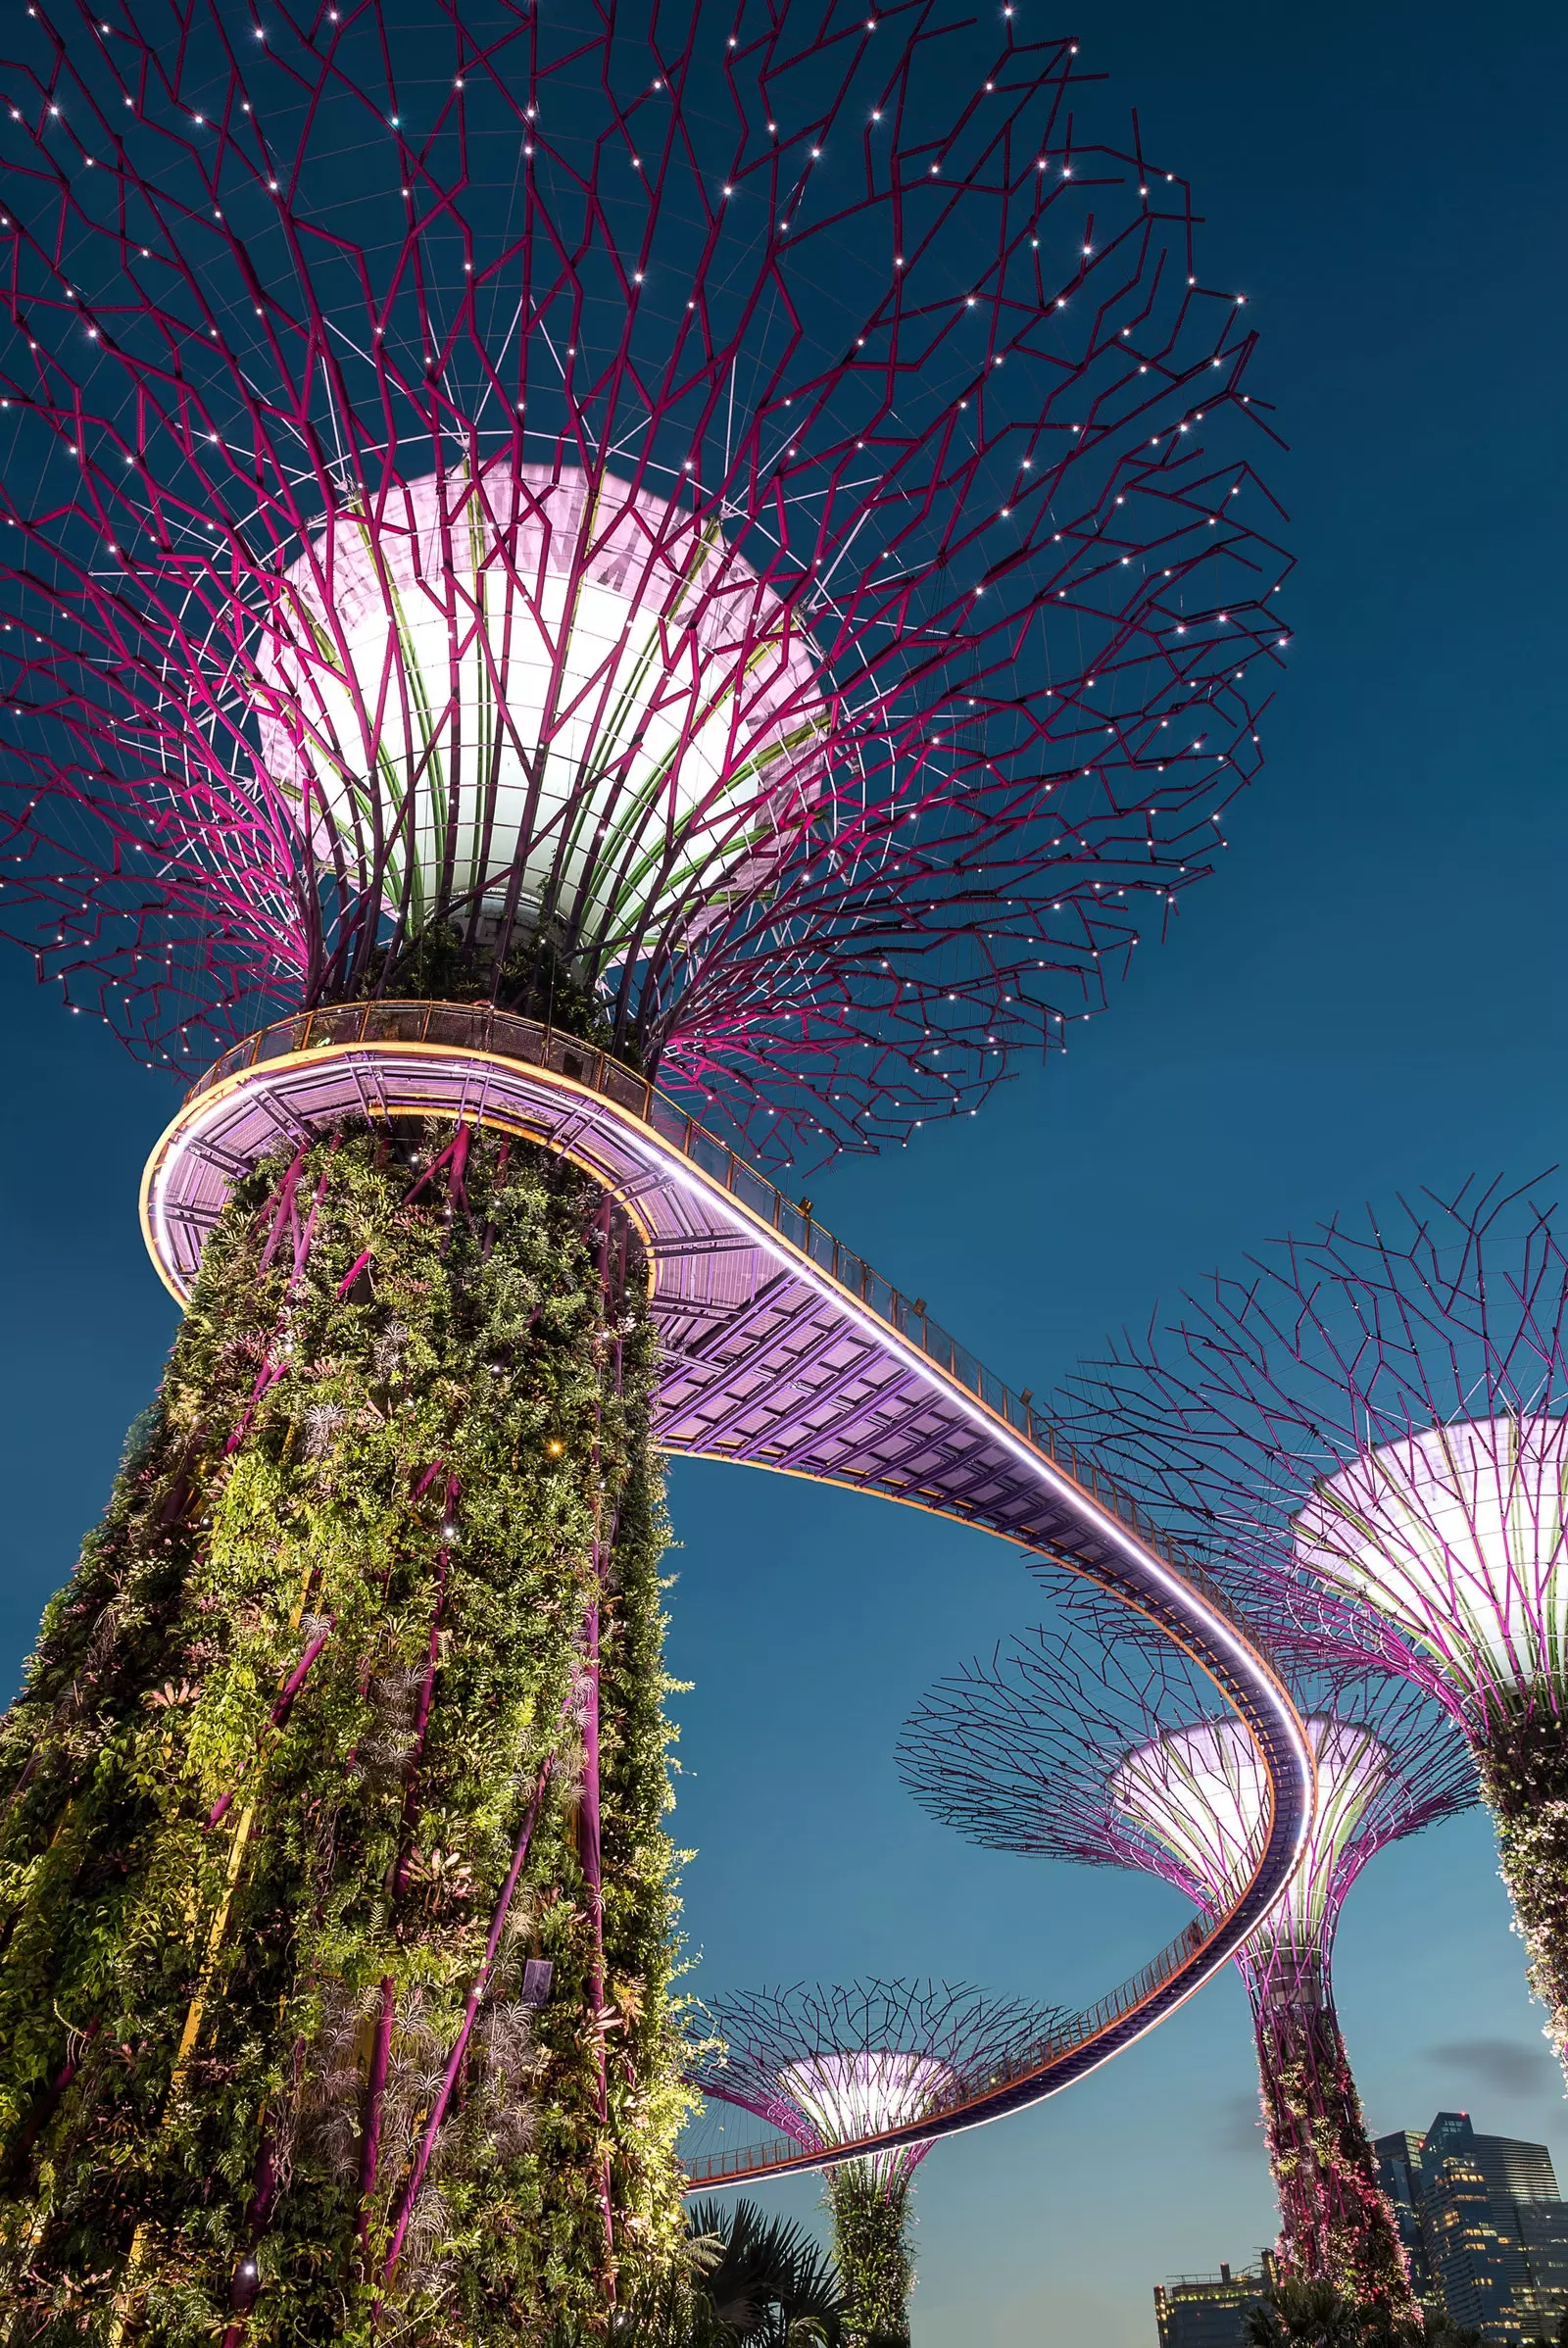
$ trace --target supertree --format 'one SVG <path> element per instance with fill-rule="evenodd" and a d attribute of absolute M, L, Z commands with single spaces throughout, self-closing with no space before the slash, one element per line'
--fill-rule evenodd
<path fill-rule="evenodd" d="M 0 241 L 7 261 L 0 617 L 8 925 L 64 992 L 156 1064 L 184 1072 L 277 1010 L 414 997 L 480 1006 L 420 1027 L 431 1117 L 402 1126 L 362 1100 L 304 1125 L 278 1095 L 266 1144 L 234 1160 L 164 1386 L 3 1728 L 0 2252 L 22 2324 L 77 2317 L 172 2339 L 362 2332 L 431 2310 L 472 2341 L 601 2314 L 620 2267 L 665 2256 L 676 2230 L 679 2043 L 667 1993 L 671 1930 L 647 1263 L 632 1206 L 430 1072 L 500 1006 L 541 1017 L 675 1085 L 765 1158 L 882 1142 L 979 1100 L 1021 1046 L 1054 1047 L 1214 855 L 1226 803 L 1256 768 L 1255 714 L 1285 640 L 1252 449 L 1266 442 L 1242 298 L 1199 283 L 1186 182 L 1090 126 L 1075 46 L 950 27 L 924 0 L 866 17 L 820 5 L 537 12 L 506 0 L 251 12 L 238 0 L 152 0 L 107 17 L 28 8 L 0 75 Z"/>
<path fill-rule="evenodd" d="M 706 2009 L 713 2035 L 693 2064 L 693 2077 L 709 2096 L 740 2106 L 778 2128 L 806 2149 L 822 2152 L 911 2122 L 966 2094 L 1011 2057 L 1049 2038 L 1062 2017 L 1053 2010 L 989 1997 L 969 1984 L 871 1980 L 844 1985 L 808 1985 L 726 1996 Z M 908 2337 L 907 2301 L 914 2277 L 908 2201 L 913 2172 L 930 2149 L 929 2140 L 841 2160 L 826 2168 L 825 2199 L 832 2216 L 835 2252 L 846 2295 L 846 2337 L 853 2343 Z"/>
<path fill-rule="evenodd" d="M 1260 1250 L 1235 1278 L 1216 1276 L 1170 1316 L 1078 1378 L 1079 1424 L 1104 1438 L 1126 1476 L 1219 1573 L 1270 1593 L 1300 1652 L 1377 1662 L 1407 1677 L 1446 1707 L 1472 1745 L 1497 1834 L 1502 1871 L 1554 2047 L 1568 2053 L 1568 1259 L 1535 1185 L 1511 1188 L 1500 1178 L 1446 1198 L 1424 1193 L 1357 1225 L 1339 1218 Z"/>
<path fill-rule="evenodd" d="M 1037 1629 L 929 1692 L 905 1726 L 900 1748 L 904 1779 L 924 1808 L 984 1845 L 1157 1874 L 1212 1916 L 1252 1864 L 1268 1821 L 1269 1791 L 1254 1746 L 1238 1721 L 1214 1716 L 1212 1688 L 1181 1656 L 1109 1622 L 1099 1603 L 1072 1602 L 1053 1629 Z M 1470 1754 L 1442 1709 L 1403 1680 L 1362 1671 L 1298 1671 L 1292 1682 L 1316 1765 L 1319 1803 L 1309 1842 L 1285 1895 L 1236 1955 L 1252 2012 L 1266 2142 L 1281 2212 L 1280 2261 L 1289 2275 L 1328 2282 L 1392 2319 L 1416 2312 L 1395 2222 L 1381 2187 L 1332 1994 L 1332 1951 L 1343 1902 L 1364 1865 L 1383 1846 L 1477 1800 Z"/>

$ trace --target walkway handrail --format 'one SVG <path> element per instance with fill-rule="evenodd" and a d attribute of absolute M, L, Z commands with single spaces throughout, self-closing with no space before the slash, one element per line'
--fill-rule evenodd
<path fill-rule="evenodd" d="M 1147 2031 L 1225 1963 L 1280 1897 L 1311 1821 L 1311 1752 L 1286 1688 L 1222 1590 L 1100 1468 L 863 1261 L 647 1079 L 578 1037 L 488 1005 L 383 1000 L 298 1013 L 232 1048 L 194 1088 L 149 1158 L 141 1206 L 150 1250 L 174 1295 L 185 1296 L 207 1232 L 236 1178 L 287 1133 L 347 1115 L 469 1117 L 541 1137 L 624 1193 L 655 1255 L 742 1249 L 746 1259 L 735 1287 L 761 1329 L 747 1350 L 693 1361 L 672 1343 L 664 1441 L 671 1450 L 813 1475 L 969 1521 L 1105 1588 L 1194 1655 L 1251 1732 L 1272 1786 L 1250 1873 L 1203 1926 L 1196 1923 L 1135 1976 L 1036 2045 L 1019 2047 L 986 2079 L 971 2076 L 920 2117 L 834 2146 L 737 2147 L 717 2168 L 697 2163 L 694 2183 L 817 2168 L 973 2128 L 1058 2091 Z M 808 1421 L 815 1452 L 769 1455 L 778 1398 L 764 1380 L 760 1430 L 730 1443 L 728 1426 L 752 1409 L 752 1354 L 804 1320 L 820 1351 L 850 1334 L 870 1400 L 859 1409 L 911 1422 L 890 1448 L 882 1422 L 865 1459 L 833 1449 L 830 1425 Z M 701 1372 L 720 1389 L 718 1419 L 690 1404 L 684 1385 Z M 690 1300 L 678 1276 L 664 1299 L 678 1319 Z M 698 1298 L 699 1328 L 714 1306 Z"/>
<path fill-rule="evenodd" d="M 641 1074 L 574 1035 L 487 1004 L 461 1004 L 414 1000 L 374 1000 L 334 1005 L 278 1021 L 231 1048 L 188 1090 L 186 1102 L 195 1101 L 220 1081 L 260 1062 L 317 1049 L 377 1043 L 424 1044 L 484 1052 L 525 1065 L 542 1067 L 631 1111 L 906 1339 L 1120 1519 L 1234 1625 L 1236 1612 L 1225 1590 L 1086 1453 L 1064 1440 L 1033 1406 L 987 1369 L 925 1312 L 830 1234 L 803 1204 L 798 1204 Z"/>
<path fill-rule="evenodd" d="M 1024 2044 L 981 2073 L 963 2077 L 945 2092 L 933 2097 L 920 2121 L 945 2122 L 968 2107 L 990 2103 L 997 2091 L 1058 2063 L 1067 2054 L 1099 2037 L 1109 2024 L 1136 2009 L 1190 1963 L 1211 1934 L 1197 1919 L 1131 1977 L 1041 2038 Z M 777 2134 L 770 2143 L 744 2146 L 689 2162 L 686 2170 L 688 2190 L 728 2178 L 764 2175 L 781 2167 L 832 2166 L 876 2148 L 886 2140 L 882 2136 L 811 2143 Z M 1253 1872 L 1269 1835 L 1267 1816 L 1255 1823 L 1245 1851 L 1233 1870 L 1237 1890 L 1216 1894 L 1215 1905 L 1225 1914 Z M 724 2102 L 722 2091 L 710 2084 L 707 2093 Z"/>

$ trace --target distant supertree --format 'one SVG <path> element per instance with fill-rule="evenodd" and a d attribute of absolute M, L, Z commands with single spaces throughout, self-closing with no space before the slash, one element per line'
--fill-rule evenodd
<path fill-rule="evenodd" d="M 1046 2039 L 1063 2016 L 1055 2011 L 989 1997 L 968 1984 L 872 1981 L 729 1995 L 708 2008 L 716 2047 L 698 2061 L 692 2077 L 705 2093 L 750 2111 L 814 2152 L 906 2124 L 980 2085 L 1007 2059 Z M 825 2192 L 847 2302 L 846 2333 L 852 2343 L 908 2337 L 907 2302 L 913 2276 L 907 2201 L 913 2171 L 931 2148 L 929 2141 L 841 2161 L 826 2170 Z"/>
<path fill-rule="evenodd" d="M 1212 1690 L 1196 1668 L 1108 1623 L 1094 1605 L 1067 1605 L 1065 1627 L 1039 1629 L 930 1691 L 906 1724 L 900 1746 L 905 1782 L 927 1810 L 985 1845 L 1150 1872 L 1176 1885 L 1209 1917 L 1252 1871 L 1267 1824 L 1268 1781 L 1244 1724 L 1214 1716 Z M 1253 2014 L 1264 2127 L 1281 2214 L 1280 2259 L 1291 2275 L 1331 2282 L 1362 2304 L 1406 2318 L 1415 2312 L 1395 2223 L 1380 2184 L 1333 2000 L 1331 1958 L 1341 1909 L 1351 1884 L 1375 1851 L 1478 1798 L 1468 1752 L 1441 1709 L 1396 1678 L 1363 1672 L 1296 1674 L 1292 1682 L 1317 1766 L 1319 1809 L 1304 1858 L 1284 1897 L 1236 1956 Z"/>
<path fill-rule="evenodd" d="M 41 0 L 7 17 L 0 83 L 0 920 L 69 996 L 157 1065 L 188 1072 L 275 1013 L 398 995 L 517 1008 L 640 1065 L 770 1161 L 890 1140 L 980 1100 L 1019 1047 L 1057 1047 L 1220 845 L 1223 808 L 1257 766 L 1255 718 L 1284 647 L 1243 297 L 1200 282 L 1186 183 L 1092 120 L 1075 45 L 958 24 L 926 0 L 869 15 L 822 0 L 686 0 L 538 10 L 527 0 L 358 0 L 339 9 L 171 0 L 61 15 Z M 682 2098 L 670 1976 L 649 1267 L 623 1203 L 515 1132 L 481 1130 L 457 1043 L 483 1015 L 419 1022 L 427 1124 L 374 1118 L 351 1072 L 361 1013 L 321 1025 L 343 1089 L 300 1127 L 269 1047 L 241 1078 L 270 1138 L 220 1161 L 226 1191 L 162 1393 L 0 1737 L 0 2289 L 36 2320 L 278 2339 L 430 2317 L 470 2341 L 602 2319 L 621 2274 L 674 2255 Z"/>
<path fill-rule="evenodd" d="M 1568 1254 L 1533 1186 L 1511 1190 L 1499 1179 L 1445 1199 L 1425 1193 L 1356 1229 L 1339 1219 L 1260 1250 L 1237 1278 L 1216 1276 L 1161 1324 L 1078 1378 L 1079 1425 L 1113 1451 L 1118 1470 L 1221 1575 L 1269 1592 L 1300 1653 L 1376 1661 L 1406 1676 L 1446 1707 L 1471 1742 L 1496 1828 L 1502 1868 L 1553 2045 L 1568 2060 Z"/>

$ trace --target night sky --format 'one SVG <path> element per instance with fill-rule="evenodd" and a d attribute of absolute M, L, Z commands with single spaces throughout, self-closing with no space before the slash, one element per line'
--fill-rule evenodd
<path fill-rule="evenodd" d="M 1017 1077 L 978 1118 L 811 1180 L 818 1214 L 1014 1385 L 1044 1391 L 1107 1332 L 1266 1238 L 1350 1205 L 1497 1170 L 1533 1177 L 1564 1153 L 1564 922 L 1568 826 L 1557 727 L 1564 628 L 1562 407 L 1568 367 L 1562 113 L 1568 20 L 1558 7 L 1139 5 L 1070 26 L 1140 115 L 1147 150 L 1193 177 L 1207 281 L 1246 290 L 1263 339 L 1255 387 L 1276 399 L 1294 453 L 1278 473 L 1301 565 L 1290 592 L 1294 666 L 1264 729 L 1266 774 L 1235 815 L 1222 867 L 1067 1059 Z M 676 1469 L 672 1666 L 684 1680 L 678 1840 L 694 1848 L 685 1911 L 698 1989 L 928 1971 L 1053 2002 L 1086 2002 L 1134 1968 L 1185 1921 L 1185 1903 L 1157 1883 L 972 1850 L 912 1809 L 891 1761 L 898 1725 L 927 1683 L 1042 1612 L 1035 1587 L 1011 1550 L 929 1518 L 787 1481 L 694 1463 Z M 918 2176 L 918 2348 L 1153 2347 L 1152 2283 L 1245 2260 L 1274 2232 L 1244 1998 L 1229 1977 L 1109 2068 L 1041 2109 L 936 2149 Z M 174 1096 L 86 1019 L 64 1014 L 18 955 L 0 965 L 11 1110 L 0 1174 L 7 1338 L 0 1355 L 0 1685 L 13 1686 L 39 1611 L 104 1498 L 124 1427 L 153 1390 L 173 1322 L 136 1234 L 136 1182 Z M 1568 2174 L 1560 2083 L 1525 1991 L 1486 1822 L 1474 1814 L 1380 1857 L 1349 1899 L 1337 1966 L 1342 2013 L 1373 2131 L 1427 2125 L 1439 2107 L 1469 2107 L 1481 2128 L 1547 2138 Z M 773 2188 L 776 2203 L 809 2214 L 814 2184 Z"/>

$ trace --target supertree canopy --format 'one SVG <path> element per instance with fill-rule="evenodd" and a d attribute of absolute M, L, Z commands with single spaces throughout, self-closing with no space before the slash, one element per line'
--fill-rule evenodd
<path fill-rule="evenodd" d="M 1010 2057 L 1047 2039 L 1062 2017 L 1051 2010 L 993 1998 L 966 1984 L 868 1981 L 729 1995 L 709 2008 L 713 2040 L 694 2064 L 693 2077 L 707 2094 L 749 2110 L 812 2151 L 824 2151 L 909 2123 L 971 2091 Z M 908 2337 L 907 2301 L 913 2278 L 908 2203 L 910 2180 L 931 2143 L 918 2141 L 894 2150 L 846 2158 L 826 2168 L 826 2196 L 847 2301 L 846 2335 L 853 2342 Z"/>
<path fill-rule="evenodd" d="M 951 23 L 926 0 L 868 15 L 822 0 L 554 8 L 494 0 L 357 0 L 340 8 L 164 0 L 83 14 L 43 1 L 9 19 L 1 73 L 0 921 L 68 996 L 158 1065 L 190 1072 L 280 1011 L 308 1010 L 208 1074 L 181 1117 L 239 1101 L 243 1144 L 179 1130 L 223 1195 L 189 1223 L 194 1286 L 167 1376 L 0 1736 L 0 2292 L 30 2338 L 62 2320 L 166 2342 L 418 2334 L 473 2343 L 564 2338 L 678 2253 L 682 2086 L 665 1761 L 648 1183 L 490 1099 L 498 1006 L 541 1023 L 557 1109 L 584 1072 L 553 1031 L 664 1079 L 770 1161 L 893 1139 L 978 1100 L 1021 1046 L 1058 1046 L 1221 846 L 1224 808 L 1257 766 L 1256 717 L 1285 646 L 1244 298 L 1200 279 L 1187 184 L 1097 111 L 1073 43 Z M 377 1034 L 416 1027 L 417 1093 L 369 1096 Z"/>
<path fill-rule="evenodd" d="M 599 1023 L 612 1050 L 715 1102 L 765 1151 L 873 1144 L 975 1101 L 1022 1046 L 1059 1046 L 1219 848 L 1224 807 L 1257 766 L 1256 716 L 1283 654 L 1270 503 L 1252 467 L 1273 437 L 1247 382 L 1253 340 L 1243 296 L 1200 279 L 1186 183 L 1102 122 L 1074 43 L 950 29 L 932 7 L 706 5 L 537 13 L 519 4 L 265 12 L 155 4 L 105 22 L 33 10 L 0 96 L 8 324 L 0 638 L 12 874 L 0 905 L 48 977 L 155 1061 L 189 1069 L 279 1008 L 375 991 L 476 994 Z"/>
<path fill-rule="evenodd" d="M 906 1781 L 924 1807 L 983 1844 L 1089 1863 L 1140 1868 L 1172 1883 L 1211 1916 L 1255 1864 L 1268 1822 L 1269 1788 L 1254 1745 L 1240 1721 L 1213 1717 L 1212 1692 L 1196 1668 L 1110 1625 L 1094 1603 L 1075 1603 L 1055 1629 L 1030 1631 L 1005 1651 L 931 1690 L 906 1726 L 900 1751 Z M 1293 1684 L 1316 1765 L 1319 1800 L 1309 1842 L 1286 1893 L 1236 1956 L 1252 2011 L 1267 2145 L 1281 2209 L 1280 2259 L 1290 2275 L 1325 2281 L 1392 2317 L 1414 2315 L 1397 2230 L 1381 2188 L 1333 2000 L 1331 1955 L 1340 1913 L 1350 1886 L 1376 1850 L 1477 1799 L 1469 1752 L 1441 1709 L 1398 1678 L 1362 1671 L 1298 1671 Z"/>
<path fill-rule="evenodd" d="M 1222 1576 L 1268 1592 L 1298 1652 L 1377 1662 L 1411 1679 L 1449 1711 L 1473 1746 L 1496 1827 L 1503 1872 L 1558 2053 L 1568 2048 L 1568 1552 L 1565 1539 L 1568 1262 L 1547 1206 L 1498 1181 L 1443 1199 L 1425 1195 L 1356 1228 L 1341 1219 L 1262 1250 L 1237 1278 L 1216 1277 L 1163 1325 L 1079 1377 L 1080 1428 L 1104 1440 L 1121 1473 Z"/>

